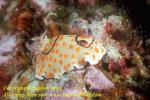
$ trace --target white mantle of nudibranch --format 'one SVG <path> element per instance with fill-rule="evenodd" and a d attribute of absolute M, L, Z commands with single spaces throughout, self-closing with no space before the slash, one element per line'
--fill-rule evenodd
<path fill-rule="evenodd" d="M 51 51 L 46 54 L 41 54 L 37 55 L 36 64 L 36 75 L 35 73 L 36 78 L 40 79 L 40 80 L 44 79 L 43 77 L 47 78 L 47 79 L 51 78 L 55 78 L 59 79 L 63 74 L 63 73 L 68 72 L 75 69 L 73 68 L 75 68 L 79 69 L 84 68 L 87 62 L 91 65 L 95 65 L 99 63 L 99 62 L 105 54 L 106 52 L 102 42 L 95 40 L 94 41 L 88 48 L 82 46 L 78 44 L 77 43 L 75 40 L 76 35 L 60 35 L 54 45 L 54 41 L 56 40 L 56 37 L 54 37 L 50 40 L 51 42 L 45 45 L 46 49 L 47 47 L 46 51 L 49 50 L 51 50 Z M 92 38 L 85 38 L 84 37 L 81 39 L 88 41 L 86 42 L 90 42 Z M 47 43 L 48 42 L 47 39 L 45 38 L 46 40 L 43 40 Z M 51 49 L 51 45 L 53 48 Z M 69 41 L 71 42 L 68 42 Z"/>

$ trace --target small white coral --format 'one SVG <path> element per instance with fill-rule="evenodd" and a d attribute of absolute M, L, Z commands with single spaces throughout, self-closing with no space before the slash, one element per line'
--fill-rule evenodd
<path fill-rule="evenodd" d="M 105 36 L 106 35 L 105 28 L 107 21 L 106 17 L 105 19 L 104 17 L 101 21 L 95 20 L 94 19 L 90 25 L 89 24 L 89 29 L 90 27 L 92 34 L 95 36 L 93 37 L 100 38 L 101 38 Z"/>
<path fill-rule="evenodd" d="M 122 24 L 123 17 L 122 16 L 112 15 L 108 17 L 108 23 L 111 23 L 114 30 L 118 30 L 117 29 L 121 30 L 123 27 L 123 22 Z"/>
<path fill-rule="evenodd" d="M 11 58 L 12 60 L 12 54 L 16 46 L 16 36 L 6 35 L 5 37 L 4 35 L 0 41 L 0 65 L 3 64 L 5 64 L 9 62 L 10 60 Z"/>
<path fill-rule="evenodd" d="M 83 34 L 83 33 L 87 34 L 88 32 L 89 25 L 87 21 L 81 18 L 75 18 L 71 21 L 70 26 L 70 28 L 73 33 L 78 33 L 78 32 Z"/>
<path fill-rule="evenodd" d="M 4 35 L 0 41 L 0 54 L 8 53 L 13 52 L 13 51 L 16 46 L 16 36 L 6 35 L 5 37 Z"/>
<path fill-rule="evenodd" d="M 33 2 L 39 6 L 43 11 L 47 12 L 52 10 L 56 8 L 57 6 L 55 0 L 33 0 Z"/>
<path fill-rule="evenodd" d="M 109 36 L 110 35 L 109 32 L 110 31 L 114 32 L 118 30 L 123 31 L 125 30 L 125 28 L 123 24 L 123 18 L 122 16 L 112 15 L 110 16 L 106 17 L 108 18 L 104 17 L 100 20 L 96 19 L 92 20 L 91 23 L 88 23 L 88 21 L 84 19 L 77 17 L 74 18 L 71 22 L 70 26 L 71 28 L 74 32 L 75 33 L 85 34 L 89 34 L 95 37 L 95 38 L 102 39 L 103 39 Z"/>
<path fill-rule="evenodd" d="M 105 28 L 107 21 L 106 17 L 105 19 L 104 17 L 101 21 L 97 20 L 93 20 L 90 25 L 88 22 L 88 21 L 81 18 L 75 18 L 71 21 L 70 25 L 70 29 L 71 28 L 73 32 L 81 34 L 90 35 L 94 36 L 96 38 L 100 38 L 105 36 L 106 35 L 105 32 Z"/>
<path fill-rule="evenodd" d="M 115 62 L 122 58 L 122 56 L 119 51 L 120 50 L 116 50 L 118 49 L 112 46 L 108 46 L 106 47 L 107 51 L 107 55 L 111 61 L 113 59 Z"/>

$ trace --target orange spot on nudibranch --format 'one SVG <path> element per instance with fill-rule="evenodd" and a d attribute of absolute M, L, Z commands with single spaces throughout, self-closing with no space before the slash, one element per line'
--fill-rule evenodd
<path fill-rule="evenodd" d="M 95 52 L 98 53 L 99 53 L 99 49 L 97 48 L 95 48 Z"/>
<path fill-rule="evenodd" d="M 92 55 L 93 60 L 95 60 L 95 55 Z"/>
<path fill-rule="evenodd" d="M 55 52 L 56 52 L 57 55 L 59 52 L 58 48 Z"/>
<path fill-rule="evenodd" d="M 67 64 L 66 66 L 65 64 L 64 69 L 67 70 L 69 66 Z"/>
<path fill-rule="evenodd" d="M 48 67 L 52 67 L 52 65 L 50 64 L 48 64 Z"/>
<path fill-rule="evenodd" d="M 52 73 L 50 71 L 48 74 L 48 78 L 51 78 L 52 77 Z"/>
<path fill-rule="evenodd" d="M 84 59 L 81 59 L 79 62 L 79 64 L 82 64 L 80 65 L 84 64 L 85 64 L 85 63 Z"/>
<path fill-rule="evenodd" d="M 77 52 L 80 52 L 80 48 L 78 46 L 76 49 Z"/>
<path fill-rule="evenodd" d="M 64 54 L 64 58 L 67 58 L 67 54 Z"/>
<path fill-rule="evenodd" d="M 53 61 L 55 64 L 57 61 L 57 59 L 55 57 Z"/>
<path fill-rule="evenodd" d="M 71 58 L 72 56 L 72 58 L 76 58 L 76 54 L 72 54 Z"/>
<path fill-rule="evenodd" d="M 61 61 L 60 59 L 59 64 L 62 65 L 63 63 L 62 59 Z"/>
<path fill-rule="evenodd" d="M 75 46 L 71 44 L 70 46 L 69 44 L 69 49 L 73 49 L 74 47 Z"/>

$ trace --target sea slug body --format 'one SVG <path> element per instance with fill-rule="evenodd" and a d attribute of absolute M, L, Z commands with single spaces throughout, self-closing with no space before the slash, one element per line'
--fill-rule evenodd
<path fill-rule="evenodd" d="M 92 44 L 87 48 L 84 47 L 80 45 L 78 45 L 75 39 L 76 35 L 60 35 L 55 42 L 50 42 L 56 40 L 56 37 L 53 37 L 44 49 L 47 50 L 49 50 L 49 48 L 52 48 L 48 54 L 44 54 L 42 53 L 37 55 L 36 62 L 34 63 L 36 63 L 35 67 L 36 67 L 35 75 L 37 79 L 43 80 L 45 77 L 46 79 L 53 78 L 57 78 L 59 79 L 63 74 L 63 73 L 71 71 L 75 68 L 79 69 L 84 68 L 84 67 L 87 62 L 91 65 L 96 65 L 102 58 L 105 53 L 105 49 L 101 42 L 98 40 L 94 40 Z M 92 39 L 90 38 L 82 38 L 89 42 Z"/>

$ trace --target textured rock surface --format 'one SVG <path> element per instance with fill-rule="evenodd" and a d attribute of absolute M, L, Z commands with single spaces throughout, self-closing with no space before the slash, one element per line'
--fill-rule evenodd
<path fill-rule="evenodd" d="M 41 100 L 42 98 L 42 96 L 33 96 L 37 94 L 41 94 L 43 93 L 44 95 L 45 89 L 41 87 L 45 87 L 46 83 L 46 81 L 42 81 L 36 80 L 34 76 L 34 71 L 33 73 L 32 69 L 28 69 L 28 70 L 21 71 L 15 75 L 8 86 L 9 88 L 8 87 L 8 91 L 7 93 L 11 96 L 6 96 L 6 99 L 11 100 L 18 100 L 22 99 L 20 100 L 32 99 L 36 99 Z M 21 94 L 24 96 L 18 96 L 14 94 Z"/>
<path fill-rule="evenodd" d="M 72 72 L 61 77 L 62 78 L 58 81 L 50 81 L 48 82 L 46 87 L 56 87 L 61 89 L 55 90 L 50 90 L 45 93 L 48 95 L 53 95 L 57 94 L 59 96 L 48 96 L 44 99 L 47 100 L 84 100 L 84 97 L 82 97 L 81 98 L 80 93 L 83 93 L 84 91 L 84 86 L 83 82 L 84 83 L 82 78 L 81 75 L 82 77 L 81 72 L 82 74 L 81 70 L 79 73 L 78 71 L 78 74 L 74 72 Z"/>
<path fill-rule="evenodd" d="M 89 85 L 89 89 L 92 90 L 100 91 L 104 90 L 108 90 L 112 88 L 114 88 L 114 84 L 100 71 L 99 70 L 92 66 L 91 66 L 87 68 L 87 73 L 86 71 L 85 78 L 84 79 L 87 85 Z"/>

